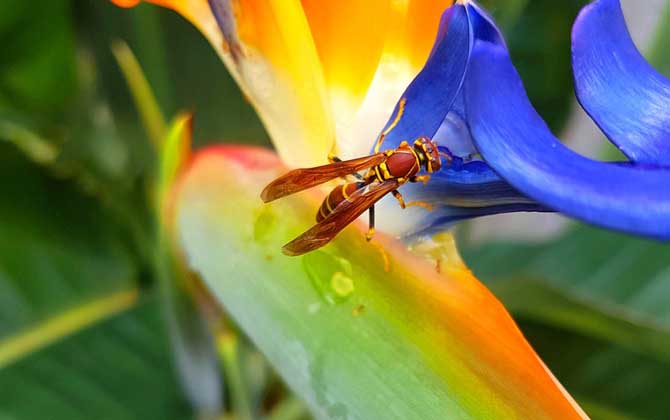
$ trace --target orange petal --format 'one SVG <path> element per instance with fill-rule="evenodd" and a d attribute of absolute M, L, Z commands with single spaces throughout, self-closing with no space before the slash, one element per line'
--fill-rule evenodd
<path fill-rule="evenodd" d="M 301 0 L 323 69 L 332 110 L 336 121 L 350 119 L 364 98 L 377 68 L 388 33 L 394 31 L 387 22 L 390 11 L 390 0 L 368 0 L 364 2 L 357 0 L 325 1 L 321 0 Z"/>
<path fill-rule="evenodd" d="M 123 7 L 132 7 L 138 4 L 141 0 L 110 0 L 118 6 Z"/>
<path fill-rule="evenodd" d="M 429 54 L 437 33 L 442 12 L 454 2 L 450 0 L 398 0 L 390 2 L 389 12 L 386 19 L 388 30 L 380 60 L 364 101 L 351 119 L 345 122 L 338 120 L 338 148 L 343 157 L 358 156 L 369 152 L 379 132 L 386 122 L 403 91 L 420 70 Z"/>
<path fill-rule="evenodd" d="M 242 90 L 254 107 L 269 133 L 281 157 L 291 166 L 307 166 L 323 163 L 334 142 L 334 126 L 331 115 L 322 71 L 318 56 L 302 6 L 298 0 L 243 0 L 221 1 L 219 5 L 228 15 L 227 43 L 207 0 L 149 0 L 153 3 L 173 9 L 185 17 L 201 30 L 219 54 Z M 134 4 L 137 0 L 113 0 L 117 5 L 126 6 Z"/>
<path fill-rule="evenodd" d="M 282 159 L 290 166 L 305 166 L 323 163 L 335 140 L 334 126 L 329 107 L 324 78 L 316 49 L 301 5 L 298 0 L 239 0 L 234 6 L 237 35 L 244 49 L 242 57 L 234 61 L 233 66 L 239 75 L 238 80 L 256 108 L 267 129 Z"/>

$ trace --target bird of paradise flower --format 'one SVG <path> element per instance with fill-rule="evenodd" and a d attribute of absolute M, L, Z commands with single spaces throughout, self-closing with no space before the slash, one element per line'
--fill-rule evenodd
<path fill-rule="evenodd" d="M 509 211 L 558 211 L 606 227 L 664 239 L 670 233 L 666 162 L 670 117 L 668 81 L 648 67 L 629 39 L 617 0 L 598 0 L 583 10 L 573 29 L 573 58 L 578 96 L 583 106 L 632 162 L 604 163 L 584 159 L 560 145 L 532 109 L 506 51 L 505 41 L 491 18 L 473 1 L 461 1 L 442 12 L 446 4 L 439 2 L 346 2 L 288 1 L 155 1 L 184 15 L 206 35 L 260 115 L 283 163 L 267 150 L 225 145 L 200 152 L 192 159 L 175 191 L 176 225 L 187 256 L 223 304 L 320 419 L 350 413 L 356 418 L 373 418 L 387 413 L 387 418 L 587 418 L 532 351 L 502 306 L 464 267 L 447 236 L 427 253 L 446 261 L 441 273 L 386 236 L 381 240 L 392 261 L 391 273 L 384 273 L 378 256 L 367 249 L 355 229 L 346 232 L 326 250 L 308 254 L 299 261 L 282 258 L 276 253 L 283 239 L 297 232 L 314 209 L 312 195 L 262 209 L 255 193 L 286 166 L 320 164 L 330 151 L 350 158 L 368 153 L 384 121 L 395 125 L 385 140 L 385 147 L 396 147 L 404 140 L 426 135 L 442 144 L 454 158 L 425 185 L 406 186 L 405 195 L 434 203 L 434 211 L 402 216 L 386 204 L 380 230 L 410 240 L 436 233 L 459 219 Z M 322 307 L 315 294 L 342 305 Z M 363 383 L 377 396 L 361 396 Z M 128 6 L 138 1 L 115 0 Z M 387 107 L 401 97 L 395 110 Z"/>

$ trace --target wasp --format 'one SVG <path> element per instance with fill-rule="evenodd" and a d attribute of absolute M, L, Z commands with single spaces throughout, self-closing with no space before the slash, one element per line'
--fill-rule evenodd
<path fill-rule="evenodd" d="M 378 138 L 372 155 L 343 161 L 334 156 L 329 156 L 329 164 L 311 168 L 295 169 L 276 179 L 266 186 L 261 193 L 261 198 L 266 203 L 316 186 L 337 178 L 352 175 L 356 178 L 356 182 L 349 182 L 335 187 L 325 198 L 316 215 L 316 224 L 308 230 L 284 246 L 282 250 L 286 255 L 297 256 L 317 249 L 327 244 L 341 231 L 365 212 L 369 210 L 369 228 L 365 238 L 370 242 L 374 233 L 375 217 L 374 204 L 390 193 L 396 198 L 402 208 L 412 205 L 416 205 L 431 209 L 431 205 L 422 201 L 405 202 L 398 188 L 408 182 L 428 182 L 430 174 L 441 169 L 441 155 L 451 160 L 451 155 L 440 151 L 434 141 L 427 137 L 418 137 L 411 146 L 407 141 L 401 142 L 397 148 L 384 151 L 380 151 L 385 135 L 399 122 L 405 103 L 404 98 L 400 103 L 399 111 L 391 125 Z M 365 170 L 365 175 L 359 174 Z"/>

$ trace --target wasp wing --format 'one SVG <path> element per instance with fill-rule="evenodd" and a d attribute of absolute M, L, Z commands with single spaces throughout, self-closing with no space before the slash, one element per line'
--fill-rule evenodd
<path fill-rule="evenodd" d="M 269 202 L 277 199 L 321 184 L 333 179 L 355 173 L 373 166 L 378 165 L 385 161 L 387 157 L 384 153 L 378 153 L 370 156 L 343 161 L 336 162 L 312 168 L 295 169 L 276 179 L 266 186 L 262 192 L 261 197 L 264 202 Z"/>
<path fill-rule="evenodd" d="M 370 184 L 352 193 L 348 200 L 342 201 L 328 216 L 298 237 L 281 248 L 286 255 L 295 256 L 303 254 L 324 246 L 329 242 L 342 230 L 367 210 L 384 196 L 394 190 L 398 188 L 400 184 L 397 180 L 388 180 L 381 183 Z"/>

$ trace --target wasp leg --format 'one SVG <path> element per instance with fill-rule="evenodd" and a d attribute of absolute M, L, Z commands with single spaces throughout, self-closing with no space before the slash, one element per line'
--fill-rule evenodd
<path fill-rule="evenodd" d="M 386 135 L 398 124 L 404 112 L 405 105 L 406 101 L 406 98 L 402 98 L 399 102 L 398 107 L 398 111 L 394 119 L 390 125 L 381 133 L 377 141 L 374 149 L 375 153 L 378 153 L 384 140 Z"/>
<path fill-rule="evenodd" d="M 381 133 L 377 140 L 376 145 L 375 143 L 374 151 L 375 153 L 379 153 L 379 151 L 383 142 L 385 137 L 385 133 Z"/>
<path fill-rule="evenodd" d="M 374 205 L 369 208 L 368 212 L 369 216 L 369 228 L 367 233 L 366 234 L 366 239 L 368 242 L 371 241 L 375 232 L 375 209 Z"/>
<path fill-rule="evenodd" d="M 417 206 L 422 207 L 430 211 L 434 208 L 430 203 L 423 201 L 417 200 L 406 203 L 405 202 L 402 194 L 397 190 L 392 191 L 393 196 L 397 199 L 401 208 L 405 209 L 406 207 Z"/>
<path fill-rule="evenodd" d="M 425 186 L 426 185 L 430 178 L 430 175 L 418 175 L 420 176 L 415 176 L 409 179 L 409 181 L 414 183 L 418 182 L 422 182 Z"/>
<path fill-rule="evenodd" d="M 386 252 L 383 248 L 381 244 L 377 243 L 377 241 L 371 241 L 370 244 L 374 246 L 380 254 L 382 258 L 383 262 L 383 268 L 385 273 L 388 273 L 390 270 L 390 263 L 389 258 Z"/>
<path fill-rule="evenodd" d="M 328 162 L 333 163 L 342 162 L 342 159 L 341 159 L 332 153 L 329 153 L 328 158 Z M 362 176 L 358 173 L 354 173 L 350 174 L 350 175 L 355 177 L 357 180 L 362 181 L 364 180 L 363 176 Z M 346 176 L 342 177 L 346 180 Z"/>
<path fill-rule="evenodd" d="M 417 200 L 406 203 L 406 206 L 409 207 L 416 206 L 421 207 L 429 211 L 433 211 L 433 205 L 425 201 L 424 201 Z"/>
<path fill-rule="evenodd" d="M 375 230 L 375 210 L 374 205 L 369 208 L 369 227 L 368 231 L 366 235 L 366 239 L 369 243 L 375 247 L 380 254 L 383 260 L 384 268 L 384 272 L 389 272 L 389 265 L 390 267 L 389 259 L 387 254 L 381 245 L 375 241 L 372 241 Z"/>
<path fill-rule="evenodd" d="M 392 194 L 397 200 L 398 201 L 401 208 L 404 209 L 406 208 L 406 203 L 405 205 L 404 199 L 401 193 L 397 190 L 393 190 L 392 193 Z"/>
<path fill-rule="evenodd" d="M 363 181 L 366 179 L 363 176 L 358 173 L 353 173 L 349 175 L 351 175 L 359 181 Z"/>

